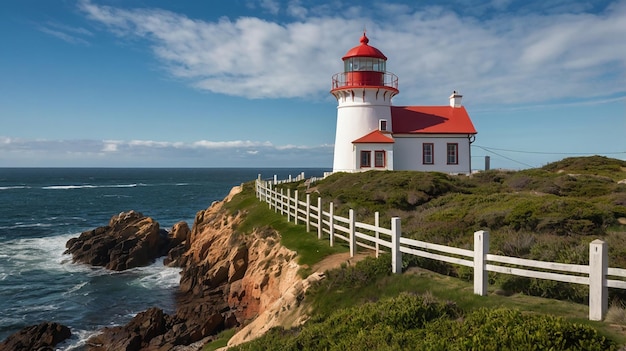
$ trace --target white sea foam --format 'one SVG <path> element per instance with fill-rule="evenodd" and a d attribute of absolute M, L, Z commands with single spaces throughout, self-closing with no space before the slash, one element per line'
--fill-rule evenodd
<path fill-rule="evenodd" d="M 62 294 L 64 296 L 68 296 L 78 291 L 83 287 L 89 283 L 87 282 L 82 282 L 80 283 L 75 285 Z"/>
<path fill-rule="evenodd" d="M 40 269 L 56 271 L 74 272 L 90 270 L 87 266 L 75 264 L 71 264 L 71 256 L 63 254 L 66 242 L 71 238 L 76 236 L 76 233 L 56 236 L 40 238 L 26 238 L 10 240 L 3 243 L 0 247 L 0 257 L 6 257 L 13 267 L 19 269 L 8 273 L 17 275 L 35 269 Z"/>
<path fill-rule="evenodd" d="M 78 185 L 57 185 L 45 186 L 41 189 L 48 190 L 61 190 L 82 189 L 105 188 L 133 188 L 139 186 L 147 186 L 146 184 L 138 183 L 133 183 L 131 184 L 123 184 L 101 185 L 92 185 L 88 184 Z"/>
<path fill-rule="evenodd" d="M 10 229 L 25 228 L 46 227 L 52 227 L 53 225 L 49 223 L 28 223 L 28 224 L 20 222 L 10 226 L 0 226 L 0 229 Z"/>
<path fill-rule="evenodd" d="M 142 276 L 132 283 L 148 289 L 161 288 L 173 288 L 179 286 L 181 268 L 168 267 L 163 265 L 163 258 L 159 258 L 152 264 L 148 266 L 133 269 L 132 271 L 138 273 Z"/>
<path fill-rule="evenodd" d="M 64 342 L 57 345 L 57 350 L 71 351 L 75 351 L 84 350 L 87 340 L 93 336 L 100 334 L 101 332 L 97 330 L 85 330 L 74 328 L 72 328 L 72 337 Z"/>
<path fill-rule="evenodd" d="M 2 186 L 1 188 L 0 186 L 0 190 L 4 190 L 21 189 L 28 189 L 31 187 L 29 186 Z"/>

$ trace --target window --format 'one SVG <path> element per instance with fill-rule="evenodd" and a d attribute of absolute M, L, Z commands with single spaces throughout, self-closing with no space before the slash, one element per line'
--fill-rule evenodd
<path fill-rule="evenodd" d="M 375 151 L 375 167 L 379 167 L 380 168 L 385 167 L 385 151 Z"/>
<path fill-rule="evenodd" d="M 423 154 L 422 152 L 423 158 L 423 164 L 434 164 L 434 144 L 432 143 L 423 143 Z"/>
<path fill-rule="evenodd" d="M 448 143 L 447 146 L 447 164 L 458 164 L 458 144 L 456 143 Z"/>
<path fill-rule="evenodd" d="M 371 152 L 369 151 L 361 151 L 360 158 L 361 162 L 360 163 L 360 167 L 363 168 L 367 167 L 371 167 Z"/>
<path fill-rule="evenodd" d="M 382 119 L 380 120 L 379 121 L 379 130 L 382 131 L 387 131 L 387 121 Z"/>

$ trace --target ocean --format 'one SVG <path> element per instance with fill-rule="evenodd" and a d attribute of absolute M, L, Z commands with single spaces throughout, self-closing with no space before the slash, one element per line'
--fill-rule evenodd
<path fill-rule="evenodd" d="M 212 168 L 191 169 L 105 168 L 0 168 L 0 341 L 24 327 L 47 321 L 54 321 L 70 326 L 73 337 L 57 347 L 61 350 L 79 350 L 83 348 L 84 341 L 102 327 L 124 324 L 140 311 L 156 306 L 170 313 L 175 310 L 174 295 L 179 283 L 179 269 L 164 267 L 161 259 L 149 266 L 121 272 L 114 272 L 71 262 L 71 255 L 63 255 L 66 241 L 84 231 L 107 225 L 112 216 L 124 211 L 135 210 L 158 221 L 161 228 L 169 229 L 177 222 L 183 220 L 191 227 L 196 213 L 209 207 L 213 201 L 223 199 L 233 186 L 256 179 L 259 174 L 268 180 L 276 174 L 281 180 L 305 172 L 305 176 L 322 176 L 327 169 L 267 169 L 237 168 L 222 169 Z"/>

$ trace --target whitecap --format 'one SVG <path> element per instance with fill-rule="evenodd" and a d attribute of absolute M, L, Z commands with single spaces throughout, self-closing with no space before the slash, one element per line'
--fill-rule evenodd
<path fill-rule="evenodd" d="M 68 190 L 73 189 L 92 188 L 97 188 L 97 186 L 91 185 L 54 185 L 52 186 L 46 186 L 42 187 L 42 189 L 47 190 Z"/>
<path fill-rule="evenodd" d="M 22 189 L 28 189 L 31 187 L 27 186 L 2 186 L 1 188 L 0 186 L 0 190 L 5 190 Z"/>
<path fill-rule="evenodd" d="M 175 267 L 170 267 L 163 265 L 163 257 L 158 259 L 151 265 L 144 267 L 135 268 L 131 271 L 139 273 L 140 277 L 132 282 L 131 284 L 140 286 L 147 289 L 162 288 L 174 288 L 179 286 L 181 268 Z"/>
<path fill-rule="evenodd" d="M 84 350 L 88 339 L 101 333 L 99 330 L 87 330 L 72 328 L 72 336 L 68 339 L 61 343 L 56 346 L 57 350 L 74 351 Z"/>
<path fill-rule="evenodd" d="M 87 282 L 83 282 L 73 286 L 61 295 L 66 296 L 68 296 L 79 290 L 83 287 L 89 283 Z"/>

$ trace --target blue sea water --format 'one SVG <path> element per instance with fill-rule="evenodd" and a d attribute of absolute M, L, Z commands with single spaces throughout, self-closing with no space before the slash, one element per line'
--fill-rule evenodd
<path fill-rule="evenodd" d="M 280 180 L 304 171 L 306 176 L 321 176 L 326 169 L 155 169 L 135 168 L 131 169 L 111 168 L 0 168 L 0 340 L 24 327 L 46 321 L 56 321 L 72 328 L 73 338 L 59 346 L 61 350 L 79 350 L 87 338 L 102 327 L 125 324 L 137 313 L 154 306 L 161 308 L 168 312 L 174 312 L 174 293 L 179 283 L 179 269 L 164 267 L 160 260 L 149 266 L 122 272 L 114 272 L 71 262 L 71 256 L 63 254 L 67 240 L 87 230 L 106 225 L 111 217 L 123 211 L 135 210 L 153 218 L 166 230 L 181 219 L 192 225 L 196 212 L 208 208 L 213 201 L 224 199 L 232 187 L 257 178 L 260 173 L 263 178 L 271 178 L 275 173 Z"/>

